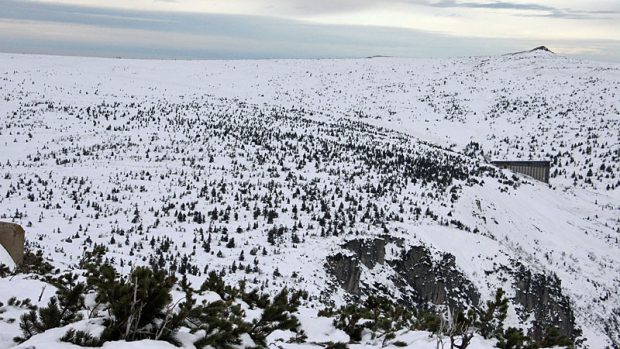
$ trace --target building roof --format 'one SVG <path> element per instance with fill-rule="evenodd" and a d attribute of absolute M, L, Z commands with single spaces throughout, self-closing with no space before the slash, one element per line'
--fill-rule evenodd
<path fill-rule="evenodd" d="M 550 165 L 550 161 L 540 160 L 532 161 L 528 160 L 522 161 L 524 160 L 512 160 L 508 161 L 504 160 L 499 160 L 501 161 L 491 161 L 492 164 L 497 165 L 525 165 L 530 166 L 549 167 Z"/>

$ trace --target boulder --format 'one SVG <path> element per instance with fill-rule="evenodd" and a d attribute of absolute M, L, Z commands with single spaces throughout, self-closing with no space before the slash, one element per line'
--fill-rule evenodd
<path fill-rule="evenodd" d="M 25 235 L 25 231 L 19 224 L 0 222 L 0 243 L 16 264 L 21 264 L 23 260 L 24 253 Z"/>
<path fill-rule="evenodd" d="M 16 265 L 15 264 L 12 258 L 4 248 L 4 247 L 0 245 L 0 266 L 5 266 L 12 270 L 14 269 Z M 0 275 L 1 277 L 2 273 L 0 270 Z"/>

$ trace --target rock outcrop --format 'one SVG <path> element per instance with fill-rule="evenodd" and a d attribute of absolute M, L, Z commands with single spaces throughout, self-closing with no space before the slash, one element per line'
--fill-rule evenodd
<path fill-rule="evenodd" d="M 379 265 L 385 265 L 393 270 L 392 281 L 399 289 L 403 290 L 401 301 L 417 308 L 435 305 L 448 305 L 455 309 L 459 309 L 478 304 L 480 296 L 473 284 L 463 276 L 456 266 L 454 256 L 444 253 L 439 260 L 435 260 L 427 249 L 422 246 L 414 246 L 407 248 L 400 258 L 386 260 L 386 254 L 385 247 L 387 243 L 394 243 L 402 247 L 402 240 L 387 237 L 381 238 L 351 240 L 341 247 L 353 253 L 346 255 L 341 253 L 328 257 L 326 270 L 334 276 L 338 283 L 344 290 L 353 295 L 363 294 L 361 266 L 372 269 Z"/>
<path fill-rule="evenodd" d="M 328 257 L 326 266 L 329 273 L 335 276 L 338 283 L 344 290 L 353 295 L 360 295 L 361 270 L 360 263 L 369 269 L 373 269 L 378 264 L 384 264 L 385 252 L 385 239 L 379 238 L 373 239 L 358 239 L 349 241 L 341 247 L 352 252 L 352 256 L 341 253 Z"/>
<path fill-rule="evenodd" d="M 360 282 L 361 270 L 358 259 L 352 256 L 348 256 L 341 253 L 328 257 L 326 266 L 329 273 L 334 275 L 339 285 L 347 292 L 354 295 L 358 295 L 360 292 Z"/>
<path fill-rule="evenodd" d="M 19 224 L 0 222 L 0 245 L 4 247 L 13 260 L 18 265 L 22 263 L 24 254 L 25 232 L 23 228 Z"/>
<path fill-rule="evenodd" d="M 524 323 L 532 314 L 534 318 L 529 335 L 536 339 L 542 339 L 545 333 L 549 328 L 554 327 L 558 329 L 559 333 L 573 340 L 581 334 L 575 325 L 575 319 L 569 298 L 562 293 L 561 281 L 554 275 L 537 274 L 533 273 L 522 265 L 518 264 L 515 274 L 515 294 L 514 303 L 519 305 L 523 308 L 516 310 Z"/>
<path fill-rule="evenodd" d="M 545 46 L 539 46 L 532 49 L 531 48 L 530 52 L 541 51 L 552 53 L 555 53 L 549 49 Z"/>
<path fill-rule="evenodd" d="M 373 270 L 390 271 L 390 281 L 398 288 L 401 302 L 415 308 L 425 308 L 448 305 L 453 309 L 463 309 L 481 306 L 480 294 L 471 281 L 458 269 L 455 257 L 448 253 L 433 254 L 426 246 L 405 246 L 402 240 L 386 236 L 379 238 L 351 240 L 341 246 L 347 251 L 343 251 L 327 258 L 326 266 L 328 271 L 345 291 L 355 297 L 363 295 L 388 292 L 387 296 L 394 296 L 389 289 L 364 280 L 363 269 Z M 543 339 L 547 330 L 554 328 L 562 335 L 574 340 L 581 335 L 581 331 L 576 327 L 574 315 L 569 298 L 563 294 L 560 280 L 556 276 L 533 273 L 523 265 L 517 262 L 512 268 L 507 268 L 514 279 L 515 296 L 511 301 L 517 308 L 517 312 L 522 322 L 526 323 L 533 318 L 528 335 L 538 340 Z M 386 256 L 386 248 L 387 244 L 396 244 L 401 250 L 399 255 Z M 382 266 L 386 269 L 374 269 Z"/>
<path fill-rule="evenodd" d="M 422 246 L 412 246 L 400 260 L 393 260 L 389 263 L 401 278 L 394 282 L 402 287 L 412 288 L 413 292 L 409 295 L 411 300 L 418 305 L 428 304 L 441 305 L 447 305 L 454 309 L 462 309 L 479 304 L 480 294 L 474 286 L 456 267 L 455 258 L 452 254 L 443 254 L 439 260 L 434 260 L 428 250 Z"/>
<path fill-rule="evenodd" d="M 352 240 L 344 244 L 342 247 L 354 253 L 358 260 L 369 269 L 373 268 L 378 264 L 384 264 L 385 260 L 385 248 L 386 240 L 382 238 L 375 238 L 373 239 L 360 239 Z"/>

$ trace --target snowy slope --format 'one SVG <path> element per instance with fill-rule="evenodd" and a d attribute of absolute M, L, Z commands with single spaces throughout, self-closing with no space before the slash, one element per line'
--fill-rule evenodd
<path fill-rule="evenodd" d="M 127 272 L 137 264 L 163 263 L 187 274 L 198 285 L 205 270 L 226 270 L 230 283 L 245 278 L 252 284 L 274 290 L 285 285 L 305 288 L 316 306 L 328 300 L 341 303 L 347 296 L 325 269 L 326 258 L 341 251 L 341 244 L 354 238 L 382 236 L 386 232 L 405 241 L 405 246 L 425 245 L 433 251 L 454 254 L 457 266 L 487 300 L 500 285 L 513 297 L 516 290 L 505 274 L 490 272 L 518 261 L 534 272 L 557 275 L 590 347 L 599 348 L 619 338 L 607 321 L 620 318 L 620 218 L 620 113 L 620 65 L 569 59 L 542 51 L 514 55 L 437 60 L 383 58 L 356 60 L 212 61 L 147 61 L 0 54 L 0 218 L 24 225 L 30 247 L 43 249 L 48 260 L 64 270 L 72 270 L 84 249 L 98 242 L 111 247 L 110 257 Z M 503 170 L 499 176 L 488 170 L 481 156 L 462 154 L 469 142 L 478 142 L 487 156 L 498 159 L 528 158 L 553 160 L 551 186 Z M 389 159 L 392 153 L 408 155 L 418 169 L 427 164 L 436 170 L 417 174 Z M 363 274 L 391 286 L 380 266 Z M 286 227 L 277 237 L 277 245 L 269 242 L 270 230 Z M 509 321 L 526 329 L 528 325 L 512 312 Z M 257 268 L 253 271 L 238 271 L 239 264 Z M 277 212 L 270 222 L 265 211 Z M 225 247 L 231 237 L 235 246 Z M 428 208 L 436 217 L 423 214 Z M 452 187 L 459 195 L 451 199 Z"/>

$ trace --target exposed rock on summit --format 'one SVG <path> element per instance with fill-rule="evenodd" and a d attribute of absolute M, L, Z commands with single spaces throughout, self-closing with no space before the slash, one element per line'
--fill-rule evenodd
<path fill-rule="evenodd" d="M 530 52 L 541 51 L 552 53 L 555 53 L 549 49 L 545 46 L 538 46 L 531 50 L 530 51 Z"/>

